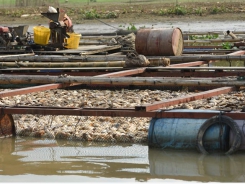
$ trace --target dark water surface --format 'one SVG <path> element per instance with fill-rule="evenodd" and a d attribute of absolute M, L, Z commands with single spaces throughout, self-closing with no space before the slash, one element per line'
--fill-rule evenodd
<path fill-rule="evenodd" d="M 244 152 L 238 152 L 232 155 L 228 156 L 222 154 L 212 155 L 203 155 L 194 150 L 187 151 L 181 150 L 163 150 L 150 148 L 146 145 L 140 144 L 122 144 L 100 143 L 86 143 L 74 141 L 38 139 L 34 138 L 25 138 L 18 137 L 14 138 L 6 138 L 0 139 L 0 176 L 1 182 L 140 182 L 163 182 L 176 181 L 187 182 L 191 181 L 198 182 L 245 182 L 245 157 Z"/>

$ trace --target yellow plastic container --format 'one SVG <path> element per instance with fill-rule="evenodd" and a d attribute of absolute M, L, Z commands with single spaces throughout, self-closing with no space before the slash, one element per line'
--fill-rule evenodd
<path fill-rule="evenodd" d="M 36 44 L 43 45 L 47 45 L 50 38 L 50 31 L 51 33 L 50 29 L 42 26 L 35 26 L 34 28 L 33 26 L 34 34 L 34 41 Z"/>
<path fill-rule="evenodd" d="M 69 49 L 76 49 L 78 48 L 81 37 L 81 34 L 73 33 L 66 33 L 71 37 L 69 38 L 65 38 L 65 43 L 66 43 L 65 47 Z"/>

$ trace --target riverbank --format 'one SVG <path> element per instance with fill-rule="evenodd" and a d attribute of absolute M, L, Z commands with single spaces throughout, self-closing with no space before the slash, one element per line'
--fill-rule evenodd
<path fill-rule="evenodd" d="M 137 3 L 96 3 L 71 5 L 67 4 L 60 5 L 59 8 L 66 12 L 72 20 L 74 25 L 85 24 L 97 24 L 99 19 L 109 24 L 117 24 L 121 25 L 130 24 L 154 24 L 160 22 L 164 23 L 167 22 L 182 22 L 215 21 L 225 22 L 228 21 L 244 21 L 245 17 L 245 3 L 243 2 L 193 2 L 179 3 L 177 6 L 176 3 L 152 2 L 139 2 Z M 46 13 L 48 10 L 48 6 L 42 6 L 37 8 L 33 7 L 26 7 L 6 9 L 0 9 L 0 20 L 1 24 L 47 24 L 48 22 L 46 17 L 41 16 L 41 13 Z"/>

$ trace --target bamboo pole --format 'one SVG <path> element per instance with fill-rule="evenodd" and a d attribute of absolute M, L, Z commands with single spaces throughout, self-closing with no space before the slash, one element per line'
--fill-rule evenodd
<path fill-rule="evenodd" d="M 83 36 L 82 35 L 81 40 L 85 40 L 83 39 L 88 40 L 95 40 L 110 39 L 118 37 L 116 35 L 114 36 L 109 36 L 101 35 L 99 36 Z"/>
<path fill-rule="evenodd" d="M 55 56 L 51 57 L 53 56 L 48 57 L 46 56 L 17 56 L 11 57 L 13 56 L 10 56 L 2 58 L 0 56 L 0 61 L 6 62 L 17 61 L 27 61 L 44 62 L 66 62 L 70 61 L 70 59 L 71 57 L 58 56 L 60 57 Z"/>
<path fill-rule="evenodd" d="M 111 61 L 107 62 L 58 62 L 54 63 L 46 62 L 45 63 L 41 62 L 18 62 L 14 64 L 15 63 L 8 63 L 4 62 L 0 63 L 0 66 L 13 67 L 11 66 L 26 67 L 37 68 L 41 67 L 50 68 L 58 68 L 75 67 L 124 67 L 125 65 L 125 61 L 113 61 L 109 62 Z"/>
<path fill-rule="evenodd" d="M 106 45 L 110 42 L 108 41 L 109 42 L 103 41 L 104 42 L 99 41 L 95 42 L 97 41 L 90 42 L 92 41 L 89 42 L 81 41 L 80 40 L 79 45 L 86 45 L 84 46 L 89 45 Z"/>
<path fill-rule="evenodd" d="M 196 79 L 174 78 L 140 77 L 97 77 L 75 76 L 53 76 L 31 75 L 6 75 L 2 74 L 1 77 L 0 84 L 38 84 L 61 83 L 67 84 L 76 83 L 84 84 L 103 85 L 111 85 L 120 86 L 125 85 L 148 86 L 216 86 L 214 87 L 221 86 L 245 86 L 245 81 L 239 81 L 235 79 L 219 79 L 215 80 L 209 79 Z"/>
<path fill-rule="evenodd" d="M 77 56 L 69 57 L 71 56 L 66 57 L 66 56 L 59 57 L 33 56 L 27 56 L 9 57 L 1 58 L 0 56 L 0 62 L 22 61 L 37 62 L 108 62 L 117 61 L 117 62 L 121 61 L 125 61 L 126 57 L 125 55 L 100 55 L 102 56 L 96 55 L 89 55 L 87 56 Z M 232 52 L 231 55 L 200 55 L 180 56 L 146 56 L 146 57 L 150 62 L 152 61 L 156 61 L 164 57 L 168 58 L 173 62 L 183 61 L 187 62 L 194 61 L 208 61 L 212 60 L 227 61 L 245 61 L 245 55 L 232 55 Z"/>
<path fill-rule="evenodd" d="M 184 40 L 184 44 L 187 43 L 210 43 L 208 44 L 212 43 L 216 43 L 227 42 L 235 42 L 244 41 L 244 39 L 241 39 L 237 38 L 235 39 L 217 39 L 203 40 Z"/>
<path fill-rule="evenodd" d="M 223 48 L 223 46 L 219 45 L 184 45 L 184 49 L 189 49 L 187 48 L 196 49 L 212 49 L 214 52 L 214 49 L 218 49 L 219 50 Z"/>
<path fill-rule="evenodd" d="M 200 61 L 218 61 L 244 61 L 245 59 L 245 55 L 232 55 L 232 53 L 228 55 L 206 55 L 190 56 L 168 56 L 167 59 L 168 57 L 171 61 L 172 62 L 183 62 Z"/>
<path fill-rule="evenodd" d="M 204 31 L 196 32 L 192 31 L 194 32 L 188 31 L 183 31 L 183 35 L 212 35 L 213 34 L 224 35 L 224 31 L 209 31 L 211 32 Z M 235 34 L 245 34 L 245 31 L 231 31 Z"/>
<path fill-rule="evenodd" d="M 124 55 L 114 55 L 116 56 L 110 55 L 96 55 L 78 56 L 47 56 L 40 55 L 38 56 L 23 56 L 13 57 L 9 57 L 1 58 L 0 56 L 0 61 L 4 62 L 17 61 L 22 61 L 41 62 L 92 62 L 109 61 L 120 61 L 125 60 L 126 56 Z"/>
<path fill-rule="evenodd" d="M 0 56 L 0 60 L 2 58 L 14 57 L 14 58 L 18 57 L 16 58 L 26 56 L 32 56 L 36 54 L 34 53 L 27 53 L 29 54 L 25 54 L 11 55 L 4 55 Z"/>
<path fill-rule="evenodd" d="M 19 61 L 21 62 L 0 62 L 0 68 L 7 68 L 5 67 L 12 68 L 10 67 L 17 68 L 38 68 L 42 67 L 49 68 L 57 68 L 76 67 L 125 67 L 125 61 L 116 61 L 98 62 L 25 62 Z M 156 59 L 158 60 L 149 60 L 150 64 L 148 65 L 153 66 L 157 66 L 168 65 L 171 63 L 165 63 L 167 62 L 161 59 Z"/>

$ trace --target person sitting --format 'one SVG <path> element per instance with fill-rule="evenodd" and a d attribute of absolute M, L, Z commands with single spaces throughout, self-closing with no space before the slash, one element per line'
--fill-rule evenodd
<path fill-rule="evenodd" d="M 66 15 L 68 14 L 64 14 L 63 21 L 66 27 L 66 32 L 73 33 L 74 32 L 73 25 L 71 19 Z"/>

